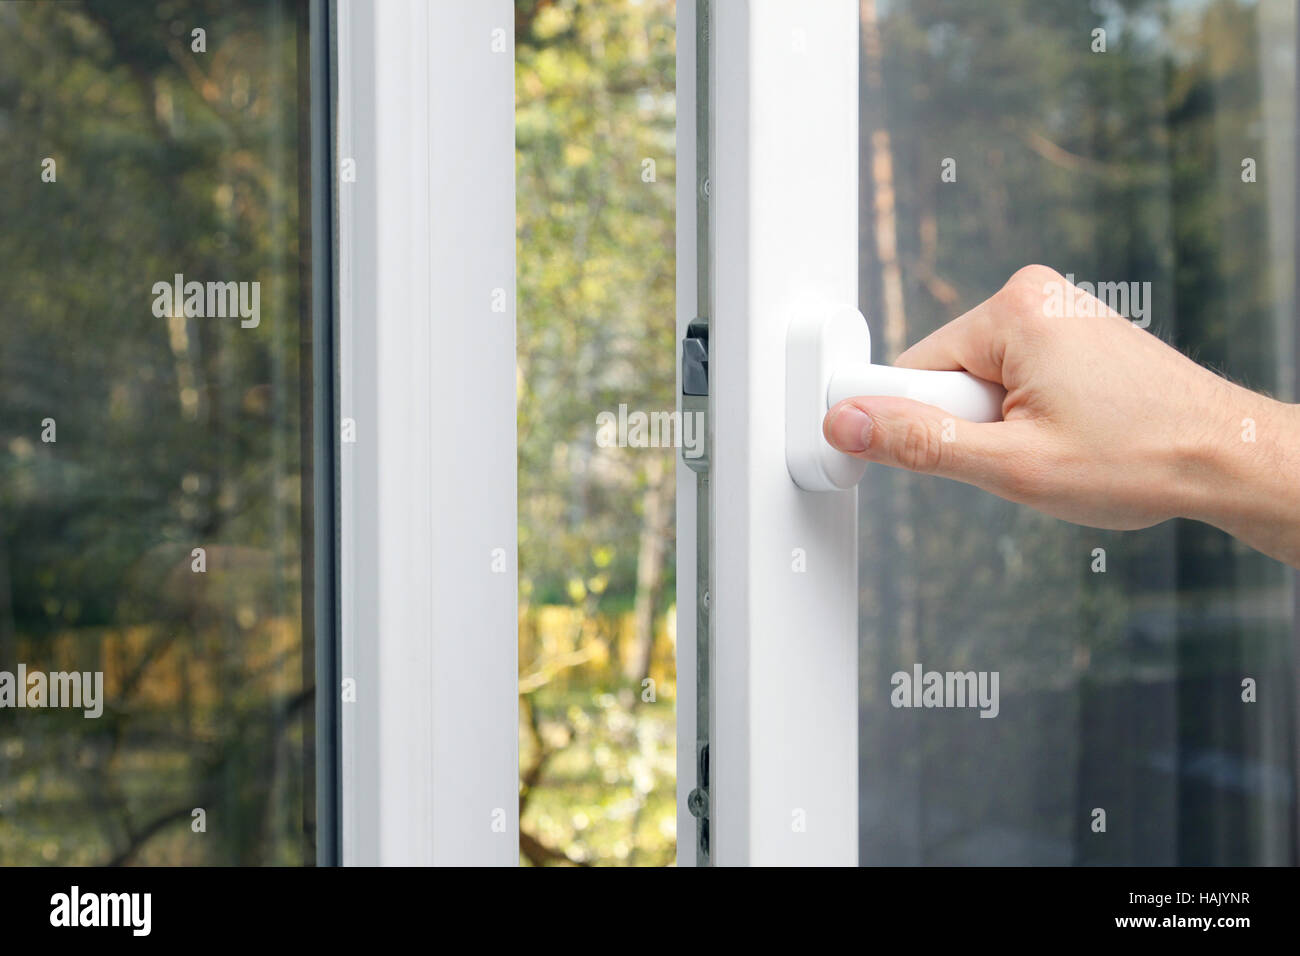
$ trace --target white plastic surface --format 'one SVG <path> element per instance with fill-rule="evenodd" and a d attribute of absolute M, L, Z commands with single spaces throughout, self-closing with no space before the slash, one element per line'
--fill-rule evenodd
<path fill-rule="evenodd" d="M 492 52 L 493 30 L 511 38 L 511 6 L 503 0 L 470 4 L 459 0 L 343 0 L 338 5 L 338 156 L 356 160 L 356 181 L 339 181 L 340 417 L 355 424 L 340 445 L 342 674 L 356 698 L 343 697 L 341 735 L 343 860 L 346 865 L 518 865 L 518 682 L 515 285 L 514 78 L 512 51 Z M 508 311 L 491 312 L 492 289 L 504 290 Z"/>
<path fill-rule="evenodd" d="M 836 368 L 830 382 L 827 403 L 828 408 L 847 398 L 876 395 L 904 397 L 943 409 L 958 418 L 973 422 L 993 422 L 1001 420 L 1002 407 L 1005 391 L 1001 386 L 980 379 L 966 372 L 919 370 L 864 363 L 856 363 Z"/>
<path fill-rule="evenodd" d="M 713 434 L 712 740 L 710 754 L 710 834 L 715 866 L 857 865 L 858 859 L 858 645 L 856 493 L 807 495 L 789 479 L 782 430 L 787 335 L 791 317 L 818 305 L 858 302 L 858 4 L 851 0 L 717 0 L 712 5 L 713 140 L 711 173 L 713 297 L 709 363 Z M 679 840 L 693 830 L 693 821 L 680 822 Z"/>
<path fill-rule="evenodd" d="M 868 463 L 833 449 L 823 436 L 822 423 L 829 407 L 827 397 L 837 369 L 852 364 L 865 365 L 870 355 L 870 333 L 865 321 L 854 307 L 835 307 L 828 309 L 810 309 L 789 324 L 786 346 L 786 459 L 790 475 L 799 487 L 812 491 L 827 491 L 851 488 L 862 478 Z"/>

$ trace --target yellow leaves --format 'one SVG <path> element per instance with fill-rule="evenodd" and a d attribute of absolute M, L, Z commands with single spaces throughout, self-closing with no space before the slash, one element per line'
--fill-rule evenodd
<path fill-rule="evenodd" d="M 534 22 L 533 30 L 537 40 L 545 40 L 553 38 L 573 27 L 573 14 L 572 10 L 559 4 L 545 6 L 539 12 Z"/>
<path fill-rule="evenodd" d="M 564 160 L 566 164 L 571 167 L 576 167 L 585 165 L 591 161 L 593 156 L 592 150 L 587 146 L 575 143 L 567 143 L 564 148 Z"/>
<path fill-rule="evenodd" d="M 587 302 L 599 302 L 609 295 L 611 290 L 602 276 L 588 272 L 581 277 L 578 286 L 580 296 Z"/>
<path fill-rule="evenodd" d="M 584 72 L 589 72 L 591 67 L 580 58 L 576 57 L 557 48 L 549 48 L 538 51 L 533 61 L 533 66 L 542 89 L 546 95 L 554 97 L 557 91 L 565 88 Z"/>
<path fill-rule="evenodd" d="M 641 525 L 634 501 L 640 493 L 636 467 L 615 468 L 594 450 L 595 412 L 623 399 L 651 407 L 671 407 L 674 400 L 674 218 L 671 50 L 674 16 L 670 0 L 606 3 L 560 0 L 539 10 L 516 51 L 516 144 L 519 236 L 518 343 L 520 555 L 528 576 L 527 611 L 520 615 L 520 692 L 537 725 L 521 724 L 521 760 L 530 768 L 538 750 L 551 752 L 522 809 L 522 830 L 564 856 L 529 857 L 530 862 L 671 863 L 675 820 L 672 651 L 658 616 L 651 671 L 658 696 L 642 700 L 642 685 L 626 676 L 630 661 L 639 660 L 633 611 L 635 558 Z M 646 157 L 656 161 L 656 182 L 641 179 Z"/>
<path fill-rule="evenodd" d="M 517 89 L 520 102 L 542 98 L 545 91 L 545 85 L 541 77 L 534 71 L 519 69 L 517 73 Z"/>

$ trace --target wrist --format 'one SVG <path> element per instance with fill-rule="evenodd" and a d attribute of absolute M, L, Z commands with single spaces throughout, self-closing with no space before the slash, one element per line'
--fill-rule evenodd
<path fill-rule="evenodd" d="M 1233 384 L 1211 413 L 1211 426 L 1179 454 L 1183 484 L 1181 515 L 1209 523 L 1263 552 L 1294 565 L 1300 562 L 1300 406 L 1282 403 Z"/>

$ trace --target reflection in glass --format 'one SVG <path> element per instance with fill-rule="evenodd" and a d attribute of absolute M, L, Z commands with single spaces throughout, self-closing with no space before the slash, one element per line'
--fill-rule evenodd
<path fill-rule="evenodd" d="M 0 669 L 103 673 L 103 714 L 93 719 L 74 709 L 0 709 L 0 864 L 300 864 L 313 862 L 312 647 L 302 608 L 311 603 L 301 489 L 310 486 L 310 456 L 301 449 L 310 409 L 299 254 L 299 8 L 286 2 L 0 3 L 0 262 Z M 160 290 L 180 281 L 182 300 Z"/>
<path fill-rule="evenodd" d="M 1295 864 L 1295 646 L 1295 573 L 1203 525 L 1177 520 L 1141 532 L 1113 533 L 1074 527 L 955 483 L 872 468 L 861 488 L 860 859 L 865 864 Z M 986 4 L 914 0 L 863 3 L 861 296 L 884 361 L 991 294 L 1020 266 L 1039 261 L 1080 280 L 1150 283 L 1150 330 L 1238 381 L 1295 401 L 1294 237 L 1296 13 L 1290 2 L 1110 2 L 1015 0 Z M 999 671 L 1000 707 L 994 720 L 969 709 L 903 709 L 890 706 L 891 675 L 920 663 L 927 671 Z M 1256 702 L 1242 700 L 1245 678 L 1256 681 Z"/>

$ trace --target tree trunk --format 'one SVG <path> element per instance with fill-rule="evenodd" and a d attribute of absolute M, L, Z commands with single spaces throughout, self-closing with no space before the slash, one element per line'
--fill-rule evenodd
<path fill-rule="evenodd" d="M 640 684 L 649 676 L 653 657 L 655 630 L 655 614 L 662 592 L 669 523 L 672 519 L 673 459 L 665 455 L 657 455 L 647 464 L 647 483 L 643 498 L 643 511 L 638 558 L 636 591 L 634 605 L 634 651 L 625 670 L 626 677 Z"/>
<path fill-rule="evenodd" d="M 874 362 L 891 362 L 907 347 L 907 331 L 902 278 L 897 249 L 897 225 L 891 139 L 886 123 L 882 66 L 882 43 L 875 0 L 861 0 L 860 7 L 866 104 L 862 118 L 863 130 L 869 135 L 874 249 L 880 272 L 883 343 L 883 353 L 871 356 Z M 894 626 L 901 660 L 915 660 L 918 651 L 914 594 L 915 582 L 910 572 L 914 549 L 913 531 L 910 520 L 910 499 L 907 482 L 899 476 L 891 476 L 893 492 L 889 510 L 897 556 L 892 581 L 883 584 L 895 589 L 898 614 Z"/>

